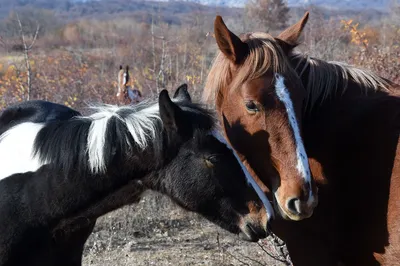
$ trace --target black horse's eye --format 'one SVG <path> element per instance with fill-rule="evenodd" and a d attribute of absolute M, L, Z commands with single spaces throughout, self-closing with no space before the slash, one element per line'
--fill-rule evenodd
<path fill-rule="evenodd" d="M 247 101 L 245 104 L 246 108 L 249 113 L 253 114 L 259 111 L 259 110 L 255 102 L 253 101 Z"/>
<path fill-rule="evenodd" d="M 205 163 L 208 168 L 213 168 L 218 161 L 218 157 L 216 155 L 212 155 L 205 158 Z"/>

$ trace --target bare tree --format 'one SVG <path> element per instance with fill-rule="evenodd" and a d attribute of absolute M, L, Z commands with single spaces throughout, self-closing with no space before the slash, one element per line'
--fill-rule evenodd
<path fill-rule="evenodd" d="M 33 38 L 29 45 L 26 39 L 22 24 L 19 16 L 16 12 L 16 16 L 19 28 L 19 33 L 23 47 L 23 51 L 26 68 L 27 80 L 27 93 L 26 100 L 30 100 L 32 85 L 32 73 L 30 61 L 30 52 L 32 49 L 37 39 L 38 34 L 40 29 L 40 26 L 37 22 L 35 34 L 34 33 Z"/>
<path fill-rule="evenodd" d="M 261 26 L 265 28 L 264 32 L 265 31 L 274 30 L 278 30 L 283 28 L 287 26 L 286 24 L 289 18 L 289 9 L 285 0 L 249 0 L 246 6 L 246 12 L 248 17 L 256 21 L 259 24 L 256 26 Z"/>

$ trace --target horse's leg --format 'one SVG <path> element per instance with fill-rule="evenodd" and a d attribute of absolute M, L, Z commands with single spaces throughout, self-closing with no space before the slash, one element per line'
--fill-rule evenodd
<path fill-rule="evenodd" d="M 140 198 L 141 194 L 145 189 L 141 183 L 137 181 L 131 181 L 129 184 L 121 188 L 117 191 L 107 196 L 92 206 L 73 217 L 62 220 L 53 230 L 53 236 L 54 244 L 53 248 L 56 255 L 54 266 L 81 266 L 82 258 L 85 242 L 90 235 L 95 225 L 96 219 L 104 214 L 131 203 L 137 202 Z"/>
<path fill-rule="evenodd" d="M 382 261 L 382 265 L 394 265 L 400 263 L 400 202 L 400 138 L 397 143 L 397 147 L 393 165 L 391 178 L 390 189 L 390 193 L 388 205 L 387 224 L 389 235 L 389 244 L 385 250 L 385 254 L 376 254 L 375 257 L 380 261 Z"/>
<path fill-rule="evenodd" d="M 84 246 L 86 241 L 92 232 L 96 222 L 95 220 L 88 225 L 81 228 L 77 229 L 73 232 L 64 235 L 62 239 L 56 239 L 55 245 L 55 252 L 56 256 L 55 257 L 54 266 L 82 266 L 82 261 Z"/>

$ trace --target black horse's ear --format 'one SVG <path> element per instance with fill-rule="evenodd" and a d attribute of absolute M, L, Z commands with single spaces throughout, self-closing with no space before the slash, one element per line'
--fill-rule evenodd
<path fill-rule="evenodd" d="M 180 85 L 177 89 L 174 94 L 173 99 L 176 99 L 180 101 L 187 102 L 192 102 L 191 97 L 188 91 L 188 86 L 185 82 L 184 84 Z"/>
<path fill-rule="evenodd" d="M 121 64 L 119 68 L 121 71 L 123 68 Z"/>
<path fill-rule="evenodd" d="M 182 114 L 183 112 L 181 108 L 173 102 L 172 101 L 169 96 L 168 91 L 164 89 L 160 92 L 159 97 L 159 107 L 160 117 L 163 123 L 164 127 L 168 130 L 174 130 L 178 131 L 182 123 Z"/>

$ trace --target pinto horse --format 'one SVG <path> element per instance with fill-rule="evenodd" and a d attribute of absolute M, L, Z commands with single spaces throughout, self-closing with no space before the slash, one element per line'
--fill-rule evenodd
<path fill-rule="evenodd" d="M 143 190 L 150 189 L 166 194 L 185 209 L 197 212 L 230 232 L 240 234 L 244 240 L 255 241 L 266 236 L 266 228 L 268 216 L 265 208 L 259 205 L 259 198 L 252 188 L 246 185 L 246 178 L 250 178 L 223 138 L 214 131 L 215 121 L 209 111 L 191 102 L 187 92 L 183 89 L 175 94 L 176 101 L 171 101 L 166 90 L 160 93 L 158 104 L 145 102 L 133 107 L 104 106 L 88 117 L 78 116 L 68 119 L 53 119 L 45 123 L 19 122 L 0 136 L 0 155 L 2 163 L 2 173 L 9 173 L 8 167 L 16 173 L 0 180 L 0 265 L 80 265 L 84 243 L 94 227 L 96 218 L 108 212 L 138 200 Z M 31 166 L 23 172 L 13 166 L 17 162 Z"/>
<path fill-rule="evenodd" d="M 307 12 L 302 19 L 275 37 L 262 32 L 246 33 L 239 37 L 229 30 L 219 15 L 214 22 L 215 37 L 219 50 L 209 73 L 203 98 L 215 104 L 219 118 L 223 122 L 224 132 L 232 145 L 264 191 L 272 197 L 277 211 L 283 219 L 275 219 L 271 223 L 273 231 L 285 241 L 294 265 L 392 265 L 400 263 L 400 145 L 399 141 L 400 121 L 400 86 L 369 71 L 342 63 L 324 61 L 294 51 L 309 16 Z"/>
<path fill-rule="evenodd" d="M 138 88 L 134 88 L 129 72 L 129 67 L 128 64 L 124 70 L 122 66 L 121 65 L 118 74 L 118 87 L 117 98 L 120 103 L 124 104 L 139 103 L 142 96 L 141 92 Z"/>

